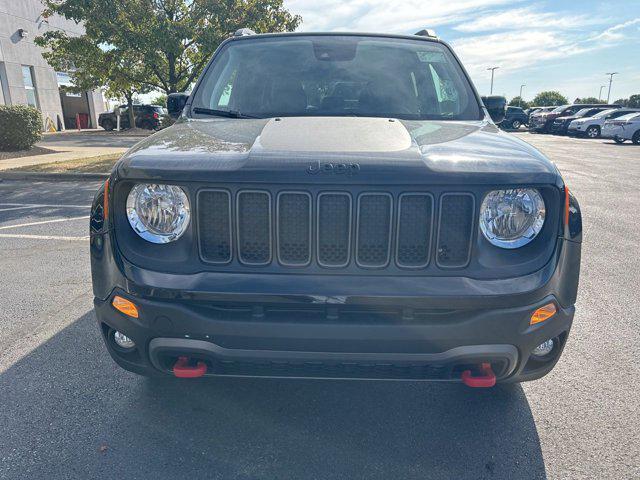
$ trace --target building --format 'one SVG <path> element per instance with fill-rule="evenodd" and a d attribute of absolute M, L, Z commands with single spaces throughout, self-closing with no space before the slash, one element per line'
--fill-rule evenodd
<path fill-rule="evenodd" d="M 62 30 L 69 35 L 83 35 L 83 26 L 57 16 L 46 19 L 42 17 L 43 6 L 40 0 L 0 0 L 0 105 L 23 104 L 33 105 L 41 111 L 46 126 L 48 118 L 57 129 L 76 128 L 76 118 L 80 118 L 81 127 L 96 128 L 98 115 L 105 110 L 105 103 L 101 91 L 91 91 L 78 94 L 66 91 L 65 86 L 71 85 L 68 74 L 64 72 L 57 72 L 47 64 L 41 54 L 42 49 L 34 43 L 36 37 L 51 29 Z"/>

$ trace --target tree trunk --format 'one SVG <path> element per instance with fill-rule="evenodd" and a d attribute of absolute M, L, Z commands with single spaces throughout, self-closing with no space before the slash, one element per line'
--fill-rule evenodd
<path fill-rule="evenodd" d="M 130 95 L 125 95 L 127 100 L 129 123 L 130 128 L 134 128 L 136 127 L 135 120 L 135 115 L 133 105 L 133 94 L 128 94 Z"/>

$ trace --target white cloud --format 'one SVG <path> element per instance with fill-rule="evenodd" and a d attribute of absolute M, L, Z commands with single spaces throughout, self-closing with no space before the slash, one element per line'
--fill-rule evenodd
<path fill-rule="evenodd" d="M 494 31 L 499 30 L 558 29 L 565 30 L 599 24 L 606 23 L 605 19 L 591 17 L 584 15 L 560 15 L 550 12 L 540 12 L 531 7 L 526 7 L 497 12 L 493 12 L 490 14 L 481 16 L 474 20 L 456 26 L 455 30 L 466 32 Z"/>
<path fill-rule="evenodd" d="M 629 34 L 637 36 L 640 31 L 640 18 L 636 18 L 620 24 L 617 24 L 607 29 L 595 37 L 596 40 L 610 41 L 620 41 L 628 38 Z"/>
<path fill-rule="evenodd" d="M 519 0 L 431 0 L 427 2 L 423 0 L 330 0 L 326 1 L 308 0 L 285 0 L 285 7 L 293 13 L 301 14 L 303 18 L 302 31 L 359 31 L 401 33 L 411 33 L 419 29 L 436 27 L 440 25 L 457 23 L 467 20 L 471 11 L 475 15 L 487 9 L 503 5 L 510 5 Z"/>
<path fill-rule="evenodd" d="M 622 41 L 631 42 L 638 40 L 640 17 L 606 29 L 603 31 L 585 35 L 584 30 L 578 31 L 564 30 L 547 26 L 543 28 L 527 28 L 461 38 L 453 41 L 452 45 L 472 75 L 477 75 L 488 66 L 500 66 L 502 72 L 519 70 L 551 60 L 565 59 L 569 57 L 610 47 Z"/>

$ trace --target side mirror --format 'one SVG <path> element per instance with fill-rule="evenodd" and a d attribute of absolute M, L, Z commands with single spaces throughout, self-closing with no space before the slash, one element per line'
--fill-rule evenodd
<path fill-rule="evenodd" d="M 187 101 L 189 97 L 189 95 L 185 93 L 172 93 L 168 95 L 167 102 L 167 109 L 169 114 L 171 118 L 176 119 L 180 116 Z"/>
<path fill-rule="evenodd" d="M 483 96 L 481 98 L 491 118 L 495 124 L 501 123 L 504 119 L 506 111 L 507 101 L 505 97 L 499 96 Z"/>

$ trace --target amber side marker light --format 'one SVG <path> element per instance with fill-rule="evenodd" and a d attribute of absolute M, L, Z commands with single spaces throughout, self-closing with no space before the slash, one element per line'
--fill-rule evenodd
<path fill-rule="evenodd" d="M 530 325 L 538 324 L 545 321 L 553 316 L 557 313 L 557 309 L 554 303 L 550 303 L 544 306 L 537 309 L 532 315 L 530 321 Z"/>
<path fill-rule="evenodd" d="M 115 296 L 112 302 L 112 306 L 117 310 L 126 315 L 134 318 L 138 318 L 139 316 L 138 310 L 136 306 L 130 301 L 126 299 L 119 296 Z"/>

